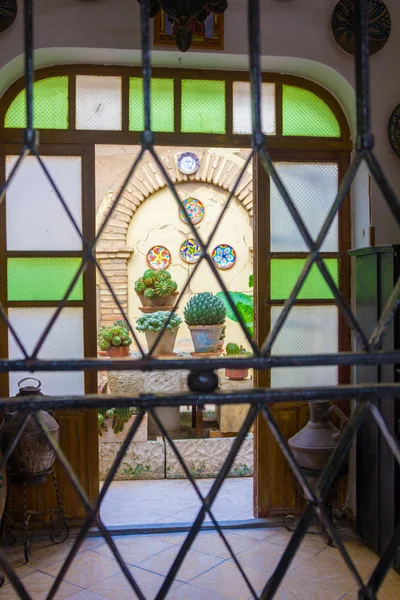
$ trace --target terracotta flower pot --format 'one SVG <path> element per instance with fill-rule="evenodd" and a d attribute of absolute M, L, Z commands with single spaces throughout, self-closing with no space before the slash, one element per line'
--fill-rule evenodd
<path fill-rule="evenodd" d="M 240 368 L 226 368 L 225 371 L 226 376 L 228 379 L 238 381 L 246 379 L 248 376 L 248 368 L 238 369 Z"/>
<path fill-rule="evenodd" d="M 158 309 L 162 307 L 168 307 L 173 306 L 176 295 L 178 295 L 177 291 L 167 296 L 160 297 L 148 298 L 142 293 L 138 294 L 142 304 L 145 307 L 154 307 Z"/>
<path fill-rule="evenodd" d="M 213 353 L 218 352 L 218 348 L 221 332 L 223 325 L 201 325 L 189 326 L 190 331 L 194 347 L 196 353 Z"/>
<path fill-rule="evenodd" d="M 155 355 L 164 355 L 173 353 L 177 335 L 179 327 L 177 327 L 171 331 L 172 330 L 166 330 L 159 341 L 155 349 Z M 146 331 L 145 334 L 148 347 L 149 351 L 152 348 L 159 335 L 159 332 L 150 331 Z"/>
<path fill-rule="evenodd" d="M 129 356 L 129 346 L 122 346 L 114 347 L 116 346 L 112 346 L 106 351 L 106 355 L 110 357 L 115 358 L 125 357 Z"/>

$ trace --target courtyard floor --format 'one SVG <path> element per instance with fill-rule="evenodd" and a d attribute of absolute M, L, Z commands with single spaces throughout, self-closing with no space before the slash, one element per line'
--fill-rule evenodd
<path fill-rule="evenodd" d="M 199 534 L 178 573 L 167 598 L 171 600 L 246 600 L 254 597 L 250 591 L 218 534 L 214 532 L 204 532 Z M 279 600 L 357 600 L 356 584 L 343 562 L 336 548 L 327 547 L 319 536 L 308 535 L 303 542 L 275 598 Z M 66 574 L 55 600 L 133 600 L 137 597 L 130 587 L 108 546 L 102 538 L 90 538 L 85 541 Z M 115 538 L 116 545 L 147 600 L 155 597 L 185 538 L 184 533 L 157 535 L 138 535 Z M 290 535 L 282 528 L 269 529 L 232 530 L 225 534 L 257 595 L 263 588 L 287 545 Z M 69 541 L 59 546 L 50 545 L 48 541 L 33 544 L 30 565 L 23 565 L 23 552 L 21 547 L 9 548 L 5 551 L 33 600 L 44 600 L 61 568 L 73 542 Z M 342 532 L 347 547 L 364 581 L 370 575 L 378 557 L 363 545 L 351 534 Z M 378 596 L 378 600 L 397 600 L 400 596 L 400 574 L 390 571 Z M 8 582 L 0 591 L 1 600 L 15 600 L 19 597 Z"/>
<path fill-rule="evenodd" d="M 159 480 L 115 481 L 111 484 L 102 505 L 101 516 L 106 526 L 151 524 L 158 523 L 168 523 L 193 522 L 199 512 L 201 505 L 200 501 L 189 480 L 175 480 L 163 479 Z M 253 477 L 243 477 L 239 478 L 226 478 L 213 506 L 213 514 L 217 520 L 247 520 L 253 518 Z M 215 479 L 199 479 L 195 481 L 203 495 L 207 494 Z"/>

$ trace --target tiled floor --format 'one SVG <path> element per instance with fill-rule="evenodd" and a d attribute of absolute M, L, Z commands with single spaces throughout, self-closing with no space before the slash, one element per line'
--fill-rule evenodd
<path fill-rule="evenodd" d="M 167 597 L 170 600 L 246 600 L 253 597 L 225 546 L 216 532 L 204 532 L 199 535 L 188 554 Z M 301 546 L 300 550 L 276 596 L 277 600 L 357 600 L 356 586 L 335 548 L 326 547 L 319 536 L 308 535 Z M 56 600 L 131 600 L 137 598 L 109 549 L 102 539 L 92 538 L 85 542 L 67 572 L 56 596 Z M 185 534 L 174 534 L 135 536 L 115 538 L 116 545 L 123 558 L 146 598 L 153 599 L 159 590 L 164 578 L 185 538 Z M 229 542 L 256 593 L 261 591 L 280 557 L 290 536 L 284 529 L 268 529 L 236 530 L 225 533 Z M 48 542 L 34 543 L 32 550 L 32 557 L 29 565 L 23 565 L 22 548 L 7 549 L 7 553 L 33 600 L 44 600 L 54 581 L 72 544 L 71 540 L 61 546 L 52 546 Z M 378 558 L 347 532 L 345 538 L 347 547 L 363 578 L 368 578 Z M 379 600 L 398 600 L 400 596 L 400 575 L 391 570 L 379 595 Z M 8 582 L 0 592 L 1 600 L 13 600 L 19 597 Z"/>
<path fill-rule="evenodd" d="M 199 499 L 190 482 L 186 480 L 165 480 L 117 481 L 113 482 L 102 504 L 101 516 L 105 524 L 109 526 L 141 524 L 193 522 L 201 507 Z M 213 510 L 214 517 L 221 520 L 245 520 L 253 518 L 253 478 L 227 478 L 216 499 Z M 213 483 L 213 479 L 196 480 L 203 495 L 209 490 Z"/>

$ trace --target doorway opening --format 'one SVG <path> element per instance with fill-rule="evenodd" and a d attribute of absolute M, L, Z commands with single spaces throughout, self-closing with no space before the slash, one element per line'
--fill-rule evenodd
<path fill-rule="evenodd" d="M 97 248 L 97 258 L 120 303 L 119 308 L 104 279 L 97 277 L 97 307 L 100 347 L 113 349 L 111 334 L 119 334 L 122 306 L 137 334 L 139 344 L 147 351 L 151 349 L 152 335 L 158 333 L 166 316 L 175 308 L 172 335 L 167 330 L 162 338 L 174 337 L 172 345 L 155 347 L 155 357 L 216 357 L 227 353 L 244 357 L 251 354 L 251 348 L 209 265 L 204 260 L 200 265 L 201 250 L 188 222 L 150 155 L 144 155 L 127 186 L 120 204 L 102 235 Z M 249 333 L 253 337 L 253 177 L 251 160 L 233 197 L 231 193 L 238 172 L 246 166 L 250 153 L 249 149 L 207 148 L 164 146 L 157 149 L 201 239 L 206 243 L 212 234 L 209 251 L 241 315 L 245 314 Z M 148 415 L 134 438 L 103 504 L 102 517 L 107 526 L 192 522 L 201 505 L 170 445 L 155 421 Z M 247 414 L 248 405 L 230 405 L 217 408 L 213 405 L 158 408 L 157 414 L 203 492 L 208 490 L 221 468 Z M 224 514 L 224 520 L 247 520 L 253 518 L 253 433 L 249 432 L 218 498 L 215 510 Z M 136 146 L 96 145 L 96 221 L 99 229 L 140 149 Z M 154 372 L 116 371 L 99 373 L 99 392 L 113 394 L 179 393 L 187 390 L 187 371 L 159 371 Z M 113 411 L 99 412 L 99 464 L 100 482 L 105 479 L 135 417 L 126 410 L 115 407 Z M 205 293 L 211 294 L 212 300 L 223 316 L 214 327 L 218 329 L 217 347 L 209 352 L 198 352 L 185 319 L 185 308 L 191 300 L 201 303 Z M 253 374 L 244 368 L 218 371 L 219 388 L 225 391 L 253 386 Z M 173 282 L 173 293 L 164 301 L 163 296 L 145 294 L 146 289 L 158 291 L 158 276 Z M 140 348 L 133 338 L 129 348 L 131 357 L 140 358 Z M 186 157 L 195 162 L 192 174 L 186 174 L 182 161 Z M 222 214 L 222 219 L 213 236 L 213 229 Z M 100 356 L 108 352 L 99 348 Z"/>

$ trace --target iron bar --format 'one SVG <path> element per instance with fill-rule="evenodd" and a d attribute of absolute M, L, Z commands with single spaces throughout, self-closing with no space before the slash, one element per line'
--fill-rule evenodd
<path fill-rule="evenodd" d="M 260 371 L 276 368 L 322 366 L 345 366 L 362 365 L 366 366 L 379 365 L 400 364 L 400 351 L 375 351 L 370 353 L 358 352 L 344 352 L 328 354 L 282 355 L 243 358 L 223 357 L 206 359 L 186 358 L 134 358 L 113 359 L 108 357 L 100 358 L 66 359 L 0 359 L 0 372 L 8 372 L 35 371 L 42 372 L 94 370 L 112 371 L 198 370 L 210 371 L 225 368 L 249 368 Z"/>
<path fill-rule="evenodd" d="M 34 84 L 33 35 L 33 0 L 24 0 L 24 56 L 26 103 L 26 117 L 25 140 L 25 145 L 31 149 L 33 149 L 36 143 L 33 119 L 33 88 Z"/>
<path fill-rule="evenodd" d="M 374 141 L 371 131 L 370 87 L 369 52 L 368 26 L 369 17 L 368 13 L 369 5 L 365 0 L 355 0 L 354 6 L 355 18 L 355 25 L 354 29 L 355 37 L 355 69 L 357 108 L 357 134 L 356 147 L 357 151 L 373 147 Z"/>
<path fill-rule="evenodd" d="M 325 400 L 358 400 L 375 399 L 384 400 L 400 396 L 400 384 L 376 384 L 372 383 L 361 385 L 347 385 L 312 387 L 297 388 L 253 389 L 220 393 L 219 392 L 201 393 L 184 392 L 173 394 L 141 394 L 137 396 L 129 395 L 101 395 L 89 394 L 81 396 L 66 395 L 62 396 L 48 396 L 40 397 L 40 407 L 44 410 L 58 410 L 64 408 L 109 408 L 116 405 L 124 407 L 134 406 L 146 410 L 151 407 L 174 406 L 201 406 L 205 404 L 214 404 L 221 406 L 228 404 L 249 404 L 256 406 L 278 403 L 311 402 Z M 38 396 L 25 396 L 21 397 L 0 398 L 0 409 L 13 411 L 30 410 L 37 411 L 38 401 Z"/>

